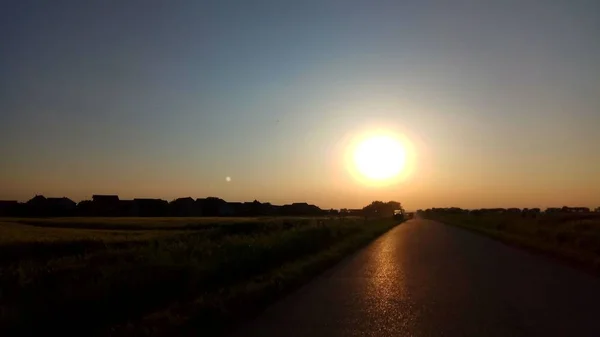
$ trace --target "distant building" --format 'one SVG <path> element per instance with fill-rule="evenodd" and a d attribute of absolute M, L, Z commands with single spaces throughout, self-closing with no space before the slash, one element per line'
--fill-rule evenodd
<path fill-rule="evenodd" d="M 133 209 L 132 214 L 135 216 L 139 216 L 144 217 L 148 216 L 152 217 L 167 216 L 169 215 L 169 205 L 167 201 L 161 199 L 139 198 L 135 198 L 133 201 Z"/>
<path fill-rule="evenodd" d="M 320 215 L 324 213 L 320 208 L 314 205 L 311 205 L 307 203 L 294 203 L 290 205 L 285 205 L 281 207 L 280 215 L 297 216 L 301 216 Z"/>
<path fill-rule="evenodd" d="M 70 216 L 75 215 L 76 203 L 70 199 L 65 197 L 55 198 L 47 198 L 41 195 L 37 195 L 25 203 L 24 208 L 24 215 L 33 216 Z"/>
<path fill-rule="evenodd" d="M 26 202 L 27 205 L 32 206 L 40 206 L 45 205 L 46 201 L 46 198 L 42 195 L 37 195 L 33 197 L 33 198 Z"/>
<path fill-rule="evenodd" d="M 118 216 L 120 208 L 120 201 L 118 195 L 92 195 L 92 212 L 94 216 Z"/>
<path fill-rule="evenodd" d="M 232 204 L 227 203 L 223 203 L 218 206 L 218 215 L 221 216 L 232 216 L 236 215 L 235 213 L 235 209 Z"/>
<path fill-rule="evenodd" d="M 9 200 L 0 200 L 0 216 L 17 216 L 19 212 L 19 204 L 17 201 Z"/>
<path fill-rule="evenodd" d="M 212 217 L 220 216 L 222 210 L 224 206 L 223 205 L 227 203 L 225 200 L 215 197 L 206 197 L 208 198 L 196 199 L 196 204 L 202 211 L 202 216 L 214 216 Z"/>
<path fill-rule="evenodd" d="M 71 216 L 75 215 L 76 203 L 70 199 L 65 197 L 61 197 L 59 198 L 47 198 L 46 203 L 48 211 L 48 215 L 53 216 Z"/>
<path fill-rule="evenodd" d="M 179 198 L 175 200 L 170 203 L 171 213 L 174 216 L 183 216 L 181 217 L 190 216 L 201 216 L 202 212 L 201 208 L 197 207 L 194 199 L 190 197 L 186 197 L 184 198 Z"/>
<path fill-rule="evenodd" d="M 60 197 L 62 198 L 47 198 L 46 200 L 49 205 L 54 208 L 71 211 L 75 209 L 76 207 L 76 203 L 70 199 L 65 197 Z"/>
<path fill-rule="evenodd" d="M 117 214 L 119 216 L 135 216 L 134 204 L 134 200 L 119 200 L 119 204 Z"/>
<path fill-rule="evenodd" d="M 228 202 L 222 199 L 215 197 L 200 198 L 195 200 L 190 197 L 179 198 L 169 202 L 161 199 L 143 198 L 136 198 L 132 200 L 120 200 L 118 195 L 104 195 L 94 194 L 90 200 L 83 200 L 77 203 L 66 197 L 55 197 L 47 198 L 42 195 L 36 195 L 25 203 L 20 203 L 16 201 L 0 201 L 0 216 L 100 216 L 107 217 L 130 216 L 247 216 L 274 216 L 278 215 L 299 216 L 317 216 L 338 213 L 320 209 L 314 205 L 303 202 L 294 203 L 281 206 L 268 203 L 262 203 L 257 200 L 250 202 Z"/>
<path fill-rule="evenodd" d="M 29 216 L 46 216 L 48 212 L 47 206 L 46 199 L 43 195 L 36 195 L 31 199 L 27 201 L 25 205 L 26 209 L 26 214 Z"/>
<path fill-rule="evenodd" d="M 229 202 L 230 207 L 232 207 L 234 215 L 237 216 L 250 216 L 251 206 L 250 208 L 249 203 L 237 202 Z"/>

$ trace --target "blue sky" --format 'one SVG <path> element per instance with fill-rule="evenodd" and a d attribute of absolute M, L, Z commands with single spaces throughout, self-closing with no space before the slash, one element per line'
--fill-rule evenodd
<path fill-rule="evenodd" d="M 94 193 L 117 193 L 124 197 L 163 197 L 218 195 L 229 200 L 261 200 L 274 202 L 309 201 L 325 207 L 358 207 L 375 199 L 398 199 L 410 208 L 452 205 L 465 207 L 593 205 L 600 204 L 599 156 L 600 92 L 600 5 L 595 1 L 436 1 L 47 1 L 8 1 L 1 6 L 0 110 L 0 199 L 27 199 L 37 193 L 83 199 Z M 412 178 L 400 184 L 374 188 L 350 180 L 341 155 L 345 138 L 374 126 L 386 125 L 413 140 L 417 157 Z"/>

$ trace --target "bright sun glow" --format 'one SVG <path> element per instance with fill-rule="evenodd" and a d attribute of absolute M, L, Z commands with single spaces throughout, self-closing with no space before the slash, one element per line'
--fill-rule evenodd
<path fill-rule="evenodd" d="M 393 179 L 402 173 L 406 165 L 406 150 L 402 143 L 391 136 L 383 135 L 375 135 L 362 140 L 356 147 L 353 154 L 353 163 L 358 173 L 365 178 L 372 181 L 381 181 Z"/>

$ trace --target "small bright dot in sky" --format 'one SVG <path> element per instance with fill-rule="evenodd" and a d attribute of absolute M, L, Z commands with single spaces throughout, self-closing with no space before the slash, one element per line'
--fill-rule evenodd
<path fill-rule="evenodd" d="M 224 179 L 228 182 L 232 181 L 231 180 L 231 177 L 228 176 Z"/>

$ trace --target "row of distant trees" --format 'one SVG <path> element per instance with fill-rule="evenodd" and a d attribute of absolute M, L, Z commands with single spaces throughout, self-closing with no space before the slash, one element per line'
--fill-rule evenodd
<path fill-rule="evenodd" d="M 551 207 L 542 211 L 540 208 L 498 208 L 466 209 L 456 207 L 442 208 L 434 208 L 423 210 L 418 210 L 417 213 L 427 213 L 432 212 L 436 213 L 457 214 L 470 214 L 474 215 L 497 214 L 519 214 L 523 216 L 535 216 L 539 214 L 577 213 L 581 213 L 600 212 L 600 207 L 598 207 L 593 210 L 587 207 L 572 207 L 564 206 L 559 208 Z"/>
<path fill-rule="evenodd" d="M 158 217 L 223 216 L 337 216 L 355 216 L 376 217 L 393 216 L 395 212 L 404 212 L 400 203 L 393 201 L 387 202 L 375 201 L 361 209 L 324 210 L 316 206 L 304 202 L 281 205 L 273 205 L 269 203 L 262 203 L 256 200 L 249 202 L 229 202 L 216 197 L 194 199 L 190 197 L 176 199 L 170 202 L 160 199 L 136 198 L 132 200 L 121 200 L 117 195 L 94 195 L 91 200 L 86 200 L 76 203 L 67 197 L 57 198 L 48 198 L 38 195 L 23 204 L 16 201 L 0 201 L 0 216 L 29 217 L 76 216 L 100 216 L 113 217 L 118 216 Z"/>

